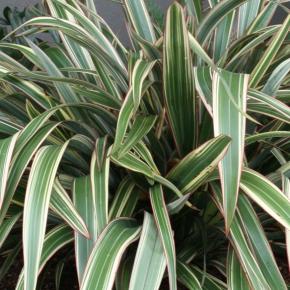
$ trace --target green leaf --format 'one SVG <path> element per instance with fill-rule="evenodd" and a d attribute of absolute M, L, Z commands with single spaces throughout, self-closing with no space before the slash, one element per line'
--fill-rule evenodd
<path fill-rule="evenodd" d="M 129 290 L 158 290 L 160 286 L 165 270 L 166 266 L 166 260 L 163 249 L 162 245 L 154 219 L 149 213 L 145 212 L 143 224 L 140 238 L 136 254 L 132 272 L 130 282 Z"/>
<path fill-rule="evenodd" d="M 83 220 L 77 211 L 67 193 L 57 178 L 54 183 L 54 185 L 52 193 L 50 200 L 50 208 L 62 217 L 66 223 L 81 234 L 88 238 L 89 234 L 85 224 Z"/>
<path fill-rule="evenodd" d="M 248 103 L 248 110 L 256 113 L 260 113 L 277 119 L 287 123 L 289 124 L 290 122 L 290 108 L 282 102 L 257 90 L 252 89 L 248 91 L 248 96 L 250 97 L 250 101 Z"/>
<path fill-rule="evenodd" d="M 169 277 L 170 290 L 177 290 L 176 263 L 176 257 L 174 240 L 169 217 L 164 199 L 163 191 L 161 185 L 156 185 L 150 189 L 150 199 L 153 210 L 154 216 L 162 243 L 167 262 L 167 266 Z"/>
<path fill-rule="evenodd" d="M 198 279 L 200 283 L 202 283 L 203 290 L 223 290 L 227 289 L 227 285 L 223 282 L 214 276 L 210 274 L 205 272 L 197 267 L 191 267 L 190 266 L 191 270 Z"/>
<path fill-rule="evenodd" d="M 247 75 L 241 74 L 235 74 L 221 69 L 219 72 L 214 72 L 213 81 L 213 109 L 214 131 L 215 137 L 223 133 L 231 138 L 231 143 L 225 156 L 221 161 L 219 165 L 219 169 L 221 180 L 223 195 L 223 203 L 225 219 L 226 229 L 228 231 L 234 215 L 238 196 L 239 186 L 243 159 L 244 149 L 245 126 L 246 120 L 245 116 L 246 108 L 247 91 L 248 79 Z"/>
<path fill-rule="evenodd" d="M 132 126 L 122 146 L 117 154 L 121 156 L 125 154 L 145 136 L 147 135 L 154 125 L 156 121 L 157 117 L 155 116 L 150 116 L 146 117 L 142 116 L 137 116 L 135 121 Z"/>
<path fill-rule="evenodd" d="M 194 53 L 201 59 L 207 63 L 210 67 L 215 68 L 215 65 L 213 61 L 209 56 L 207 53 L 199 43 L 193 35 L 189 32 L 188 33 L 189 46 L 193 53 Z"/>
<path fill-rule="evenodd" d="M 262 28 L 267 27 L 271 21 L 275 12 L 279 5 L 279 3 L 275 1 L 270 1 L 269 3 L 264 6 L 264 7 L 257 16 L 249 28 L 247 32 L 247 34 L 249 34 L 257 31 Z"/>
<path fill-rule="evenodd" d="M 148 12 L 144 1 L 142 0 L 134 1 L 136 0 L 124 0 L 125 8 L 132 25 L 139 36 L 144 39 L 151 43 L 155 43 L 156 42 L 156 38 L 153 26 Z"/>
<path fill-rule="evenodd" d="M 13 154 L 14 147 L 18 136 L 18 134 L 15 134 L 14 136 L 4 139 L 3 138 L 0 142 L 0 209 L 1 211 L 2 204 L 4 199 L 7 183 L 10 165 Z"/>
<path fill-rule="evenodd" d="M 118 187 L 116 191 L 115 196 L 110 207 L 109 218 L 110 221 L 116 218 L 123 217 L 130 217 L 134 211 L 135 207 L 140 195 L 137 188 L 135 187 L 135 183 L 128 177 L 124 178 Z"/>
<path fill-rule="evenodd" d="M 140 59 L 138 59 L 134 66 L 131 79 L 133 91 L 133 93 L 134 111 L 136 111 L 140 103 L 141 98 L 142 94 L 142 86 L 144 82 L 145 79 L 152 70 L 156 62 L 157 61 L 148 62 L 144 61 L 141 57 Z"/>
<path fill-rule="evenodd" d="M 89 19 L 86 17 L 79 11 L 70 5 L 67 4 L 58 0 L 52 0 L 53 3 L 57 4 L 57 6 L 61 6 L 64 10 L 69 12 L 85 29 L 91 35 L 95 38 L 101 48 L 117 62 L 120 66 L 121 67 L 126 71 L 125 65 L 124 64 L 116 50 L 106 37 L 104 33 Z"/>
<path fill-rule="evenodd" d="M 26 192 L 23 219 L 23 241 L 24 263 L 24 288 L 34 290 L 36 286 L 38 272 L 45 233 L 50 198 L 57 169 L 68 144 L 67 142 L 62 146 L 52 145 L 43 147 L 38 151 L 35 157 L 30 172 Z"/>
<path fill-rule="evenodd" d="M 271 289 L 276 288 L 283 289 L 287 289 L 286 285 L 277 265 L 270 245 L 258 218 L 252 206 L 247 197 L 241 194 L 238 201 L 238 211 L 239 217 L 247 233 L 253 249 L 261 270 Z"/>
<path fill-rule="evenodd" d="M 238 28 L 238 36 L 242 36 L 255 19 L 257 16 L 263 4 L 263 0 L 248 0 L 247 2 L 242 5 L 239 9 Z"/>
<path fill-rule="evenodd" d="M 211 116 L 212 116 L 212 98 L 213 100 L 212 91 L 212 69 L 204 66 L 205 67 L 195 67 L 194 70 L 194 75 L 195 79 L 196 89 L 204 105 Z"/>
<path fill-rule="evenodd" d="M 290 229 L 290 202 L 280 190 L 278 187 L 277 187 L 263 176 L 257 172 L 248 168 L 244 168 L 243 171 L 240 184 L 241 189 L 262 208 L 270 215 L 280 223 L 288 229 Z"/>
<path fill-rule="evenodd" d="M 286 60 L 279 64 L 274 70 L 268 79 L 262 91 L 263 92 L 268 95 L 272 96 L 276 95 L 277 92 L 285 77 L 289 74 L 290 68 L 290 59 L 286 59 Z"/>
<path fill-rule="evenodd" d="M 200 0 L 185 0 L 186 7 L 190 15 L 196 17 L 196 21 L 199 23 L 201 21 L 202 17 L 202 4 Z"/>
<path fill-rule="evenodd" d="M 91 187 L 91 182 L 89 176 L 85 176 L 83 177 L 79 177 L 74 180 L 72 191 L 73 191 L 73 198 L 75 206 L 87 226 L 90 235 L 89 239 L 80 234 L 75 231 L 75 245 L 76 265 L 79 283 L 81 283 L 83 278 L 84 272 L 87 262 L 95 243 L 97 239 L 97 224 L 96 215 L 93 198 Z"/>
<path fill-rule="evenodd" d="M 188 33 L 186 27 L 182 6 L 177 3 L 173 3 L 170 7 L 167 14 L 164 47 L 163 71 L 165 100 L 169 122 L 172 130 L 177 150 L 182 157 L 193 149 L 195 145 L 195 129 L 196 125 L 195 120 L 195 105 L 194 86 L 193 71 L 190 51 L 189 46 Z"/>
<path fill-rule="evenodd" d="M 61 225 L 54 228 L 46 234 L 43 244 L 43 246 L 39 265 L 39 269 L 38 274 L 40 273 L 46 264 L 49 260 L 57 251 L 73 241 L 73 234 L 71 230 L 68 226 L 64 225 Z M 23 269 L 19 276 L 17 284 L 15 290 L 23 290 L 24 288 L 24 272 Z"/>
<path fill-rule="evenodd" d="M 200 24 L 197 31 L 197 39 L 202 46 L 204 46 L 206 41 L 210 37 L 212 32 L 223 19 L 236 8 L 243 4 L 247 0 L 223 0 L 225 1 L 221 1 L 213 8 L 212 8 Z"/>
<path fill-rule="evenodd" d="M 118 119 L 114 144 L 113 149 L 113 153 L 117 151 L 122 145 L 127 130 L 131 119 L 133 115 L 136 111 L 140 104 L 142 95 L 141 93 L 142 89 L 145 79 L 149 73 L 152 69 L 155 62 L 146 63 L 140 59 L 140 63 L 138 60 L 133 70 L 132 82 L 132 86 L 129 90 L 120 110 L 119 114 Z"/>
<path fill-rule="evenodd" d="M 11 167 L 9 171 L 9 176 L 6 188 L 6 192 L 0 213 L 0 224 L 1 224 L 6 214 L 18 184 L 29 162 L 38 149 L 51 132 L 56 128 L 57 124 L 52 123 L 39 130 L 33 126 L 29 127 L 28 126 L 23 130 L 18 138 L 17 142 L 15 146 L 15 151 L 12 162 Z M 32 132 L 37 134 L 34 136 L 29 134 L 33 133 Z M 31 138 L 30 140 L 27 138 Z"/>
<path fill-rule="evenodd" d="M 103 138 L 98 138 L 96 142 L 95 149 L 91 161 L 91 166 L 90 173 L 92 189 L 93 201 L 95 209 L 96 214 L 96 218 L 97 236 L 101 233 L 107 224 L 108 222 L 108 213 L 109 191 L 109 179 L 110 159 L 107 155 L 107 137 Z"/>
<path fill-rule="evenodd" d="M 195 190 L 208 178 L 216 167 L 217 167 L 218 163 L 223 157 L 226 151 L 229 146 L 231 139 L 226 136 L 222 135 L 210 140 L 193 151 L 186 156 L 168 173 L 166 178 L 175 184 L 180 190 L 184 195 Z"/>
<path fill-rule="evenodd" d="M 246 137 L 245 140 L 246 145 L 249 145 L 255 142 L 262 142 L 265 140 L 275 138 L 289 138 L 290 136 L 290 132 L 288 131 L 272 131 L 268 132 L 265 132 L 259 133 L 252 135 Z"/>
<path fill-rule="evenodd" d="M 230 290 L 249 290 L 251 289 L 248 283 L 247 279 L 238 259 L 235 253 L 231 247 L 230 247 L 228 251 L 227 262 L 227 279 L 229 287 Z"/>
<path fill-rule="evenodd" d="M 251 88 L 255 88 L 257 86 L 271 64 L 274 58 L 278 52 L 282 45 L 289 31 L 290 27 L 290 15 L 288 15 L 279 31 L 276 34 L 272 39 L 272 40 L 269 46 L 252 72 L 251 75 L 250 83 L 249 84 Z"/>
<path fill-rule="evenodd" d="M 178 260 L 177 267 L 177 276 L 179 281 L 190 290 L 202 290 L 201 283 L 200 285 L 199 281 L 190 267 L 189 267 L 185 264 L 179 261 Z"/>
<path fill-rule="evenodd" d="M 267 290 L 271 290 L 261 270 L 257 260 L 252 251 L 247 238 L 243 231 L 243 226 L 239 216 L 235 215 L 233 219 L 229 233 L 231 238 L 230 240 L 233 247 L 238 257 L 240 264 L 243 268 L 250 282 L 253 289 L 262 290 L 262 289 Z M 222 195 L 220 187 L 215 183 L 210 183 L 214 193 L 214 197 L 220 210 L 222 211 Z"/>
<path fill-rule="evenodd" d="M 13 227 L 20 217 L 21 214 L 17 214 L 5 220 L 4 221 L 1 225 L 0 230 L 0 249 L 11 231 Z"/>
<path fill-rule="evenodd" d="M 140 231 L 140 227 L 136 226 L 134 220 L 126 219 L 123 218 L 113 221 L 107 226 L 98 239 L 95 245 L 88 262 L 86 268 L 80 290 L 92 290 L 96 289 L 101 290 L 110 290 L 113 288 L 116 271 L 117 269 L 123 254 L 127 247 L 138 238 Z"/>

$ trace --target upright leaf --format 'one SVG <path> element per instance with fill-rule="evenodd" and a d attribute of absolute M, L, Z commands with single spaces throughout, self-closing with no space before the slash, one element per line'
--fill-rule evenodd
<path fill-rule="evenodd" d="M 6 189 L 10 165 L 14 148 L 18 135 L 18 134 L 13 135 L 13 136 L 6 139 L 2 139 L 0 142 L 0 209 L 1 211 L 2 204 L 3 202 Z"/>
<path fill-rule="evenodd" d="M 230 137 L 232 141 L 225 156 L 219 165 L 223 195 L 223 203 L 225 218 L 226 229 L 228 231 L 233 218 L 236 206 L 243 159 L 244 149 L 245 125 L 246 117 L 245 119 L 247 93 L 248 77 L 242 74 L 235 74 L 221 69 L 219 72 L 215 72 L 213 78 L 213 110 L 214 130 L 215 136 L 222 134 L 224 134 Z"/>
<path fill-rule="evenodd" d="M 153 218 L 150 214 L 145 212 L 141 235 L 140 238 L 131 275 L 129 290 L 158 290 L 160 286 L 165 271 L 166 265 L 166 260 L 163 249 L 161 241 L 159 236 L 158 231 Z"/>
<path fill-rule="evenodd" d="M 73 197 L 75 206 L 81 216 L 86 224 L 91 237 L 87 238 L 75 231 L 75 245 L 76 265 L 79 283 L 81 283 L 86 264 L 97 239 L 97 225 L 96 216 L 93 198 L 91 187 L 90 176 L 83 177 L 79 177 L 74 180 L 73 187 Z"/>
<path fill-rule="evenodd" d="M 50 198 L 57 169 L 68 143 L 66 143 L 62 146 L 52 145 L 43 147 L 39 150 L 34 159 L 29 176 L 26 192 L 23 219 L 23 241 L 24 263 L 24 290 L 35 290 L 37 279 L 41 255 L 45 233 Z"/>
<path fill-rule="evenodd" d="M 195 117 L 195 103 L 193 73 L 192 61 L 189 46 L 188 34 L 185 22 L 182 6 L 177 3 L 173 3 L 170 7 L 167 14 L 164 46 L 163 73 L 165 98 L 169 122 L 172 130 L 178 152 L 182 156 L 190 152 L 195 145 L 195 130 L 196 126 Z"/>
<path fill-rule="evenodd" d="M 169 277 L 170 290 L 177 290 L 176 262 L 176 258 L 175 247 L 172 229 L 171 228 L 169 216 L 166 207 L 164 199 L 163 192 L 161 185 L 156 185 L 150 189 L 150 199 L 153 210 L 155 221 L 156 219 L 157 226 L 162 243 L 167 262 L 167 266 Z"/>
<path fill-rule="evenodd" d="M 227 264 L 227 277 L 229 288 L 229 290 L 250 290 L 247 279 L 238 259 L 233 249 L 230 247 L 228 251 Z"/>
<path fill-rule="evenodd" d="M 94 150 L 91 162 L 91 170 L 90 174 L 92 189 L 93 200 L 95 209 L 96 217 L 97 234 L 99 235 L 108 223 L 108 213 L 109 191 L 109 175 L 110 159 L 107 155 L 107 137 L 103 138 L 98 138 L 96 142 L 95 150 Z"/>

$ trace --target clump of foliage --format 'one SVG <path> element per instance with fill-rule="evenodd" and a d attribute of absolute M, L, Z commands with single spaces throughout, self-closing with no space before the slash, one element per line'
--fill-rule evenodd
<path fill-rule="evenodd" d="M 150 15 L 143 0 L 122 0 L 132 45 L 128 50 L 98 14 L 93 1 L 46 0 L 47 14 L 32 18 L 0 41 L 0 135 L 0 236 L 1 254 L 5 260 L 0 269 L 1 279 L 14 262 L 18 252 L 23 250 L 24 266 L 15 289 L 34 290 L 44 267 L 58 250 L 61 254 L 55 275 L 58 288 L 66 257 L 74 255 L 80 289 L 116 290 L 165 289 L 205 289 L 209 290 L 232 289 L 287 289 L 287 280 L 282 277 L 277 262 L 287 269 L 286 253 L 289 249 L 290 218 L 289 131 L 290 116 L 289 39 L 290 15 L 279 25 L 270 25 L 271 17 L 279 5 L 278 1 L 246 0 L 209 1 L 210 9 L 203 11 L 201 1 L 187 0 L 173 3 L 167 11 L 164 25 L 158 25 Z M 53 44 L 36 41 L 35 34 L 46 30 L 55 36 Z M 15 60 L 6 54 L 7 50 L 21 53 L 21 59 Z M 22 42 L 16 44 L 15 37 Z"/>

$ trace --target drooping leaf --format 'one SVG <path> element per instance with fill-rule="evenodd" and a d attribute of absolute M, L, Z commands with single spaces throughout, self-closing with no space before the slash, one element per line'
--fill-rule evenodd
<path fill-rule="evenodd" d="M 242 173 L 240 186 L 243 191 L 270 215 L 284 226 L 289 229 L 290 227 L 290 202 L 281 191 L 281 190 L 263 176 L 257 172 L 248 168 L 244 168 Z"/>
<path fill-rule="evenodd" d="M 134 220 L 126 219 L 122 218 L 111 222 L 102 233 L 98 239 L 90 256 L 88 263 L 87 263 L 84 275 L 80 289 L 83 290 L 92 290 L 96 289 L 101 290 L 111 290 L 113 287 L 117 268 L 124 252 L 129 245 L 138 238 L 141 229 L 135 224 Z"/>
<path fill-rule="evenodd" d="M 180 190 L 184 195 L 195 190 L 210 176 L 212 172 L 217 166 L 220 161 L 223 157 L 230 143 L 231 139 L 226 136 L 222 135 L 210 140 L 196 149 L 190 153 L 175 166 L 167 175 L 167 179 L 174 183 Z"/>
<path fill-rule="evenodd" d="M 282 44 L 288 33 L 290 28 L 290 15 L 287 15 L 289 16 L 285 19 L 283 24 L 279 30 L 272 39 L 272 40 L 269 46 L 252 72 L 251 75 L 250 83 L 249 84 L 251 88 L 255 88 L 259 83 L 261 79 L 264 75 L 271 64 L 274 58 L 278 52 L 282 45 Z"/>

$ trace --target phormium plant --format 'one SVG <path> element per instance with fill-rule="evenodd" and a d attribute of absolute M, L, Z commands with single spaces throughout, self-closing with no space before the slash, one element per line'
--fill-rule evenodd
<path fill-rule="evenodd" d="M 15 289 L 35 290 L 44 267 L 56 252 L 60 251 L 56 265 L 56 288 L 60 287 L 62 270 L 68 256 L 74 255 L 80 289 L 84 290 L 197 289 L 215 290 L 228 289 L 287 290 L 287 252 L 290 248 L 290 165 L 289 161 L 290 135 L 289 129 L 290 117 L 289 39 L 290 15 L 279 25 L 270 25 L 273 12 L 286 1 L 242 0 L 208 0 L 209 8 L 203 11 L 201 1 L 187 0 L 172 3 L 162 23 L 160 14 L 148 9 L 144 0 L 122 0 L 132 45 L 127 49 L 98 14 L 92 0 L 45 0 L 45 15 L 30 19 L 7 35 L 0 42 L 0 80 L 1 84 L 0 117 L 0 242 L 3 261 L 0 272 L 1 280 L 15 261 L 18 252 L 23 252 L 24 266 Z M 44 32 L 52 36 L 48 42 L 41 41 L 35 36 Z M 12 58 L 15 51 L 22 57 Z"/>

